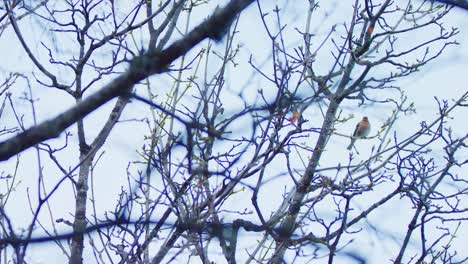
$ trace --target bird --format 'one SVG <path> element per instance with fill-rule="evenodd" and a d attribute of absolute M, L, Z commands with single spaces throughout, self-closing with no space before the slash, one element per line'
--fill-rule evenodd
<path fill-rule="evenodd" d="M 361 121 L 357 124 L 353 134 L 351 138 L 351 141 L 348 147 L 346 148 L 349 150 L 351 150 L 354 145 L 355 141 L 359 138 L 365 138 L 370 132 L 371 126 L 367 116 L 364 116 Z"/>

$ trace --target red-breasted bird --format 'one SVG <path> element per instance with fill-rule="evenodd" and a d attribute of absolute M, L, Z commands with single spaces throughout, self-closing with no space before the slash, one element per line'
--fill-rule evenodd
<path fill-rule="evenodd" d="M 348 147 L 346 148 L 349 150 L 351 150 L 354 145 L 355 141 L 360 138 L 365 138 L 370 132 L 371 126 L 369 121 L 367 117 L 365 115 L 362 120 L 357 124 L 351 139 L 351 141 Z"/>

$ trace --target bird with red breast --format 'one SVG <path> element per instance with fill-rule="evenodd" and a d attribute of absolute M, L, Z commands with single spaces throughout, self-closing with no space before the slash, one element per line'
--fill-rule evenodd
<path fill-rule="evenodd" d="M 351 141 L 348 147 L 346 148 L 349 150 L 351 150 L 354 145 L 354 144 L 357 139 L 361 139 L 366 137 L 370 132 L 371 126 L 367 116 L 364 116 L 361 121 L 357 124 L 353 134 L 351 138 Z"/>

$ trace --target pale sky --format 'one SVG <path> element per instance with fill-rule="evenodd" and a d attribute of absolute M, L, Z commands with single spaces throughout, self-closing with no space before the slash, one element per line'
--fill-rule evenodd
<path fill-rule="evenodd" d="M 448 47 L 442 56 L 411 76 L 402 79 L 394 84 L 405 90 L 408 100 L 414 102 L 417 109 L 416 115 L 402 117 L 393 129 L 403 138 L 418 130 L 420 121 L 433 119 L 437 113 L 435 95 L 440 99 L 456 99 L 468 89 L 468 46 L 467 42 L 468 12 L 455 8 L 444 21 L 447 27 L 458 27 L 460 32 L 456 39 L 461 45 Z M 102 149 L 104 153 L 97 166 L 94 181 L 98 213 L 101 218 L 105 210 L 111 210 L 114 206 L 121 188 L 128 188 L 126 169 L 130 162 L 139 159 L 136 150 L 140 150 L 144 140 L 143 135 L 149 133 L 144 123 L 133 121 L 149 115 L 148 107 L 134 101 L 126 109 L 121 119 L 130 121 L 118 124 Z M 225 85 L 234 92 L 226 96 L 226 112 L 239 110 L 240 99 L 234 94 L 243 89 L 243 95 L 254 103 L 258 98 L 257 89 L 263 89 L 267 98 L 274 96 L 274 90 L 269 90 L 269 84 L 259 76 L 251 77 L 252 69 L 247 62 L 250 55 L 259 66 L 270 56 L 271 44 L 259 19 L 255 3 L 242 13 L 238 28 L 240 32 L 238 39 L 242 46 L 240 53 L 236 60 L 240 66 L 229 68 Z M 384 263 L 394 256 L 408 221 L 408 204 L 403 205 L 395 200 L 368 218 L 367 224 L 378 227 L 378 233 L 368 229 L 362 232 L 359 242 L 352 243 L 348 249 L 364 253 L 369 263 Z M 22 153 L 17 179 L 20 183 L 8 202 L 6 209 L 18 231 L 27 227 L 31 219 L 26 192 L 30 193 L 36 203 L 38 165 L 34 148 Z M 336 23 L 339 31 L 344 29 L 339 25 L 349 21 L 350 6 L 346 1 L 325 1 L 312 23 L 313 42 L 320 43 L 326 36 L 330 27 Z M 20 47 L 17 39 L 9 27 L 0 38 L 0 46 L 2 53 L 1 73 L 5 75 L 12 71 L 19 71 L 29 75 L 34 67 Z M 74 104 L 70 96 L 52 89 L 40 88 L 32 81 L 34 96 L 40 100 L 36 102 L 38 122 L 55 116 Z M 350 134 L 360 117 L 366 115 L 370 119 L 375 132 L 391 114 L 392 108 L 384 105 L 357 107 L 357 101 L 343 104 L 343 115 L 355 115 L 353 120 L 335 127 L 344 134 Z M 296 47 L 302 41 L 296 30 L 304 31 L 305 8 L 294 1 L 275 1 L 287 15 L 282 22 L 288 25 L 284 32 L 288 47 Z M 65 183 L 50 200 L 55 217 L 72 221 L 70 213 L 74 213 L 74 201 L 69 182 Z M 345 163 L 349 156 L 346 150 L 349 138 L 333 136 L 320 164 L 322 167 L 333 166 L 340 162 Z M 65 260 L 53 243 L 30 246 L 28 258 L 31 263 L 61 263 Z M 264 210 L 276 211 L 284 193 L 286 181 L 281 178 L 270 182 L 261 194 L 265 198 L 260 201 Z M 47 29 L 40 31 L 32 19 L 20 22 L 24 34 L 35 50 L 43 52 L 42 61 L 48 60 L 40 41 L 51 43 Z M 90 133 L 88 138 L 93 139 L 98 131 L 113 105 L 109 103 L 87 117 L 85 125 Z M 75 125 L 67 130 L 73 133 L 69 148 L 60 158 L 67 168 L 76 166 L 78 157 L 76 130 Z M 47 187 L 53 186 L 63 175 L 53 166 L 44 153 L 42 158 Z M 455 119 L 448 123 L 453 127 L 455 135 L 465 135 L 467 126 L 463 118 L 467 110 L 454 112 Z M 22 104 L 27 126 L 32 126 L 30 106 L 18 99 L 27 88 L 24 83 L 13 90 L 14 100 Z M 468 236 L 468 224 L 463 222 L 454 245 L 461 255 Z M 313 107 L 303 114 L 311 126 L 319 126 L 323 119 L 317 107 Z M 372 145 L 377 144 L 378 140 L 374 139 L 356 143 L 361 152 L 357 159 L 368 157 Z M 236 200 L 230 200 L 232 208 L 242 210 L 250 199 L 250 194 L 236 196 Z M 317 63 L 327 72 L 331 62 L 329 53 L 323 51 L 317 58 Z M 193 15 L 193 27 L 214 9 L 212 4 L 210 9 L 197 10 Z M 247 247 L 261 237 L 252 233 L 244 232 L 241 245 Z M 161 77 L 154 77 L 150 81 L 163 90 L 170 86 L 170 81 Z M 0 171 L 13 172 L 16 160 L 12 158 L 7 162 L 3 162 Z M 402 38 L 402 43 L 420 40 L 432 32 L 420 32 L 409 39 Z M 58 48 L 66 49 L 71 38 L 55 41 Z M 1 118 L 2 122 L 16 122 L 9 110 Z M 271 11 L 273 1 L 264 1 L 264 11 Z M 40 218 L 48 225 L 47 210 L 43 209 Z M 188 54 L 194 54 L 207 45 L 205 41 Z M 59 139 L 48 141 L 60 146 L 64 138 L 63 134 Z M 214 49 L 223 50 L 225 42 L 214 44 Z M 327 5 L 337 5 L 326 16 L 321 10 L 330 10 Z M 356 199 L 356 205 L 365 208 L 367 202 Z M 348 263 L 346 258 L 337 257 L 336 263 Z M 107 82 L 109 77 L 92 88 L 98 89 Z M 261 68 L 271 72 L 271 65 L 266 63 Z M 131 165 L 131 171 L 142 169 L 137 165 Z M 57 225 L 58 229 L 70 230 L 63 225 Z M 85 251 L 86 257 L 91 259 L 91 251 Z M 67 81 L 67 71 L 60 74 Z M 255 221 L 256 217 L 252 215 L 245 218 Z M 248 133 L 239 126 L 239 133 Z M 146 91 L 142 90 L 137 93 L 146 96 Z M 213 65 L 213 72 L 217 69 L 218 65 Z M 220 254 L 219 264 L 224 260 Z M 323 214 L 327 213 L 327 208 L 323 208 Z M 44 234 L 41 229 L 36 235 Z M 463 158 L 467 158 L 468 154 L 464 153 Z M 272 166 L 271 174 L 276 170 Z M 188 96 L 185 101 L 190 104 Z"/>

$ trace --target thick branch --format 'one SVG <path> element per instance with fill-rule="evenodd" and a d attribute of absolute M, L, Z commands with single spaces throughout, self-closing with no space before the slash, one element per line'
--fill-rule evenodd
<path fill-rule="evenodd" d="M 439 2 L 451 5 L 462 8 L 466 10 L 468 10 L 468 1 L 466 0 L 438 0 L 438 2 Z"/>
<path fill-rule="evenodd" d="M 57 137 L 67 128 L 79 120 L 109 101 L 119 96 L 127 95 L 131 89 L 135 84 L 153 74 L 165 72 L 173 61 L 185 54 L 204 39 L 209 38 L 220 40 L 235 17 L 254 0 L 233 0 L 222 9 L 217 9 L 211 17 L 199 25 L 183 38 L 177 41 L 160 53 L 156 53 L 152 50 L 132 60 L 129 70 L 118 77 L 99 91 L 92 95 L 73 107 L 54 118 L 29 129 L 12 138 L 0 143 L 0 161 L 3 161 L 20 152 L 43 141 Z"/>

